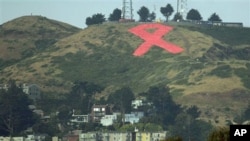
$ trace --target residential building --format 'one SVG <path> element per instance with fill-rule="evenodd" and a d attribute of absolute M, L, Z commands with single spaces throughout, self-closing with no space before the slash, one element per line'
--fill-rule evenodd
<path fill-rule="evenodd" d="M 95 105 L 95 103 L 92 107 L 91 112 L 91 118 L 93 122 L 100 122 L 102 117 L 104 117 L 106 115 L 111 115 L 113 113 L 112 108 L 112 106 L 107 104 L 108 105 Z"/>
<path fill-rule="evenodd" d="M 23 137 L 10 137 L 12 138 L 8 137 L 4 137 L 0 136 L 0 141 L 25 141 L 25 138 Z"/>
<path fill-rule="evenodd" d="M 163 132 L 153 132 L 151 136 L 151 141 L 160 141 L 166 139 L 167 135 L 167 132 L 165 131 L 161 131 Z"/>
<path fill-rule="evenodd" d="M 34 84 L 24 84 L 20 87 L 22 88 L 24 93 L 26 93 L 29 97 L 30 99 L 35 100 L 40 99 L 41 98 L 40 91 L 40 87 L 39 89 L 38 85 Z"/>
<path fill-rule="evenodd" d="M 112 132 L 108 133 L 103 133 L 102 136 L 102 138 L 103 136 L 102 141 L 131 141 L 132 139 L 132 134 L 129 132 Z"/>
<path fill-rule="evenodd" d="M 143 100 L 139 99 L 135 100 L 134 99 L 131 103 L 132 108 L 134 109 L 138 109 L 138 107 L 143 106 Z"/>
<path fill-rule="evenodd" d="M 89 121 L 89 115 L 74 115 L 73 113 L 71 120 L 69 121 L 76 123 L 88 123 Z"/>
<path fill-rule="evenodd" d="M 127 122 L 132 124 L 137 123 L 138 123 L 141 118 L 144 117 L 144 112 L 131 112 L 131 114 L 125 114 L 124 117 L 124 122 Z"/>
<path fill-rule="evenodd" d="M 113 125 L 113 124 L 117 119 L 117 115 L 115 114 L 111 115 L 106 115 L 103 117 L 101 119 L 100 123 L 104 126 L 109 126 Z"/>
<path fill-rule="evenodd" d="M 149 132 L 137 132 L 136 135 L 136 141 L 151 141 L 151 133 Z"/>

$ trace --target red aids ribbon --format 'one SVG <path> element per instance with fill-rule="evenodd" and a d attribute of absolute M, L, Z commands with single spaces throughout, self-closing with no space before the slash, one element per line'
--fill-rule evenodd
<path fill-rule="evenodd" d="M 143 24 L 132 28 L 128 31 L 136 35 L 145 40 L 145 42 L 140 45 L 134 52 L 133 55 L 136 56 L 141 56 L 148 52 L 151 47 L 153 47 L 153 45 L 160 47 L 173 54 L 176 54 L 182 52 L 183 50 L 182 48 L 178 46 L 168 42 L 162 39 L 162 36 L 169 32 L 173 29 L 173 27 L 160 24 L 156 23 L 151 23 L 153 24 Z M 146 31 L 151 29 L 155 29 L 156 30 L 152 33 Z"/>

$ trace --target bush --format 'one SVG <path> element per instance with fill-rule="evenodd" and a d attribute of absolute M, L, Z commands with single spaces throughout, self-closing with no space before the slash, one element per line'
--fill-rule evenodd
<path fill-rule="evenodd" d="M 223 65 L 221 66 L 220 66 L 212 70 L 209 74 L 211 75 L 215 75 L 221 78 L 226 78 L 231 76 L 232 74 L 232 70 L 230 66 L 228 65 Z"/>
<path fill-rule="evenodd" d="M 208 140 L 209 141 L 229 141 L 230 139 L 229 140 L 230 136 L 230 132 L 228 127 L 221 127 L 223 128 L 219 128 L 215 130 L 209 135 Z"/>

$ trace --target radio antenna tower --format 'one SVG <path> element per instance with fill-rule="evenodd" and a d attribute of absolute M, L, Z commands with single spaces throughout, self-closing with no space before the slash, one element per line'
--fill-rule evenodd
<path fill-rule="evenodd" d="M 123 0 L 122 13 L 122 18 L 125 20 L 133 20 L 133 13 L 132 0 Z"/>
<path fill-rule="evenodd" d="M 180 14 L 183 18 L 184 19 L 185 19 L 187 11 L 187 0 L 177 0 L 177 13 L 181 13 Z"/>

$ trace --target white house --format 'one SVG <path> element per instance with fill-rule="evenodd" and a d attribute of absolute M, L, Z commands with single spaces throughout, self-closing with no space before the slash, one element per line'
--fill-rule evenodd
<path fill-rule="evenodd" d="M 137 100 L 133 100 L 131 103 L 131 107 L 132 105 L 133 109 L 138 109 L 139 106 L 143 106 L 143 100 L 139 99 Z"/>
<path fill-rule="evenodd" d="M 144 117 L 144 112 L 131 112 L 131 114 L 125 114 L 124 121 L 124 122 L 128 122 L 132 124 L 137 123 L 138 123 L 141 118 Z"/>
<path fill-rule="evenodd" d="M 115 114 L 111 115 L 106 115 L 100 119 L 102 120 L 100 121 L 103 126 L 108 126 L 113 125 L 113 124 L 117 119 L 117 115 Z"/>

